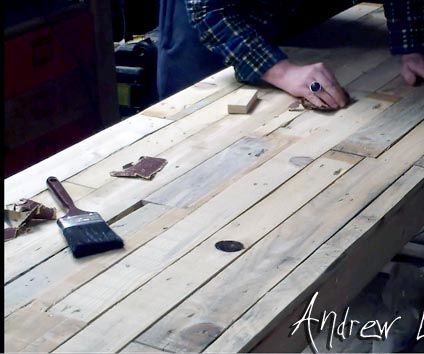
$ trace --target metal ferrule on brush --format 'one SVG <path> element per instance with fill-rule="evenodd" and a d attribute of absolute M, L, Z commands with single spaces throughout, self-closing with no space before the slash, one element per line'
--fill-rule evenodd
<path fill-rule="evenodd" d="M 100 214 L 92 212 L 83 215 L 67 216 L 60 218 L 57 222 L 61 229 L 65 229 L 74 226 L 80 226 L 88 224 L 92 224 L 97 222 L 101 222 L 104 223 L 104 221 L 100 215 Z"/>

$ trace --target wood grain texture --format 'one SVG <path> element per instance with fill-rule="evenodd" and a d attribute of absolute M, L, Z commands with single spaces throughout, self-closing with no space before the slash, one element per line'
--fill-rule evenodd
<path fill-rule="evenodd" d="M 423 171 L 413 167 L 372 203 L 323 245 L 281 282 L 263 297 L 239 319 L 223 333 L 205 352 L 243 352 L 252 350 L 256 352 L 276 351 L 291 352 L 301 351 L 306 345 L 303 329 L 292 337 L 287 337 L 291 330 L 290 325 L 299 319 L 314 292 L 319 291 L 316 311 L 313 313 L 318 315 L 324 309 L 328 310 L 333 309 L 335 304 L 339 304 L 336 311 L 340 311 L 355 295 L 382 267 L 413 234 L 422 219 L 423 212 L 416 208 L 423 196 Z M 381 246 L 383 242 L 385 246 L 383 250 Z"/>
<path fill-rule="evenodd" d="M 246 311 L 261 297 L 288 275 L 302 262 L 346 224 L 405 172 L 413 163 L 414 159 L 421 154 L 422 149 L 415 145 L 424 140 L 424 136 L 420 136 L 424 131 L 424 124 L 416 130 L 409 139 L 395 147 L 379 160 L 367 159 L 362 161 L 287 220 L 280 225 L 233 263 L 161 320 L 137 340 L 146 344 L 153 343 L 160 348 L 176 352 L 185 351 L 200 352 L 225 330 L 232 322 Z M 405 163 L 386 164 L 388 160 Z M 203 328 L 205 335 L 199 335 L 199 328 Z M 268 314 L 273 312 L 269 309 Z"/>
<path fill-rule="evenodd" d="M 120 351 L 120 353 L 156 353 L 160 352 L 163 353 L 164 351 L 158 349 L 153 347 L 149 346 L 136 342 L 133 342 Z"/>
<path fill-rule="evenodd" d="M 414 164 L 416 165 L 424 168 L 424 156 L 423 156 Z"/>
<path fill-rule="evenodd" d="M 257 101 L 258 90 L 254 89 L 250 89 L 240 88 L 233 94 L 231 99 L 228 105 L 228 114 L 247 114 L 252 108 Z"/>
<path fill-rule="evenodd" d="M 368 124 L 338 145 L 333 149 L 365 156 L 377 157 L 400 139 L 405 134 L 421 122 L 424 121 L 424 87 L 414 89 L 411 94 L 404 98 L 382 113 Z"/>
<path fill-rule="evenodd" d="M 119 314 L 120 320 L 115 317 L 114 321 L 124 324 L 128 321 L 137 320 L 127 311 L 135 306 L 145 314 L 142 318 L 138 317 L 137 324 L 133 329 L 135 334 L 147 326 L 159 316 L 166 313 L 173 305 L 177 304 L 183 294 L 188 294 L 216 272 L 221 267 L 232 261 L 238 254 L 223 254 L 214 250 L 214 245 L 217 241 L 228 238 L 230 234 L 232 239 L 240 238 L 247 248 L 260 237 L 305 203 L 326 186 L 339 177 L 334 171 L 342 170 L 346 171 L 357 159 L 357 157 L 350 158 L 346 161 L 337 154 L 329 154 L 301 172 L 302 176 L 298 179 L 289 182 L 278 191 L 246 214 L 240 217 L 219 232 L 195 251 L 189 254 L 173 266 L 152 280 L 138 291 L 123 301 L 113 312 Z M 304 189 L 304 193 L 292 198 L 285 206 L 277 209 L 273 207 L 290 195 L 314 175 L 317 176 L 316 180 Z M 153 295 L 166 293 L 166 289 L 171 287 L 175 290 L 167 296 L 158 297 Z M 67 301 L 67 306 L 63 302 L 56 310 L 66 309 L 67 313 L 71 302 Z M 187 272 L 181 273 L 182 268 L 187 270 L 197 268 L 197 272 Z M 131 334 L 125 333 L 125 338 L 121 337 L 120 341 L 124 341 Z M 151 301 L 143 300 L 156 298 L 154 305 Z M 276 210 L 272 213 L 264 212 L 267 210 Z M 199 267 L 203 264 L 207 264 L 208 266 Z M 180 278 L 184 273 L 184 279 Z M 91 332 L 90 327 L 87 332 Z M 119 336 L 124 336 L 123 332 Z M 118 341 L 115 345 L 119 345 Z"/>
<path fill-rule="evenodd" d="M 74 169 L 75 155 L 70 166 L 62 163 L 58 171 L 69 174 L 66 181 L 80 208 L 98 211 L 125 240 L 126 249 L 77 260 L 71 257 L 60 231 L 54 223 L 41 224 L 29 234 L 5 244 L 5 275 L 6 347 L 8 351 L 55 352 L 143 352 L 208 351 L 213 352 L 302 350 L 304 336 L 297 334 L 286 341 L 290 324 L 295 321 L 315 290 L 320 290 L 318 309 L 341 308 L 417 230 L 422 222 L 424 134 L 421 89 L 404 85 L 398 73 L 398 61 L 387 52 L 384 12 L 381 5 L 364 3 L 347 10 L 308 34 L 299 36 L 298 47 L 287 47 L 287 54 L 298 63 L 322 62 L 333 71 L 357 102 L 337 112 L 288 112 L 294 98 L 268 86 L 258 88 L 258 105 L 248 114 L 228 115 L 228 104 L 240 89 L 253 89 L 235 81 L 233 69 L 226 69 L 151 107 L 139 115 L 156 123 L 159 129 L 144 136 L 132 125 L 122 125 L 87 145 L 87 157 L 78 149 L 83 169 Z M 143 155 L 165 158 L 169 163 L 152 181 L 144 181 L 112 178 L 108 173 Z M 214 245 L 223 240 L 239 241 L 245 246 L 241 251 L 229 253 L 218 250 Z M 356 148 L 373 152 L 369 155 L 331 150 L 354 137 Z M 48 192 L 41 190 L 35 198 L 46 203 L 53 203 Z M 325 34 L 325 47 L 317 41 Z"/>
<path fill-rule="evenodd" d="M 242 85 L 234 79 L 234 69 L 230 67 L 206 78 L 202 81 L 191 86 L 153 105 L 142 112 L 142 115 L 173 120 L 177 120 L 185 117 L 204 107 L 209 105 L 219 99 L 235 90 Z"/>
<path fill-rule="evenodd" d="M 278 186 L 302 168 L 291 163 L 290 159 L 294 156 L 305 156 L 316 157 L 328 150 L 334 140 L 338 141 L 343 138 L 343 135 L 355 130 L 365 122 L 360 120 L 352 120 L 350 114 L 356 117 L 358 112 L 365 110 L 370 114 L 359 114 L 360 118 L 367 120 L 377 113 L 374 107 L 376 101 L 364 99 L 351 107 L 349 113 L 341 112 L 329 117 L 326 123 L 313 120 L 312 125 L 316 124 L 321 128 L 312 132 L 311 136 L 293 144 L 259 167 L 241 178 L 224 191 L 196 210 L 188 217 L 163 234 L 161 238 L 157 238 L 141 249 L 142 253 L 134 255 L 134 267 L 146 270 L 147 264 L 142 265 L 139 260 L 145 258 L 144 254 L 155 255 L 155 261 L 163 264 L 164 259 L 167 263 L 173 261 L 182 252 L 187 251 L 231 220 Z M 90 336 L 90 342 L 93 347 L 105 345 L 109 348 L 112 343 L 106 343 L 103 338 L 111 335 L 108 329 L 108 323 L 115 322 L 116 311 L 122 311 L 122 315 L 129 316 L 128 310 L 118 307 L 109 311 L 91 324 L 88 328 L 69 341 L 61 350 L 75 350 L 81 346 L 82 350 L 87 350 L 85 336 Z M 174 239 L 178 237 L 178 248 L 161 241 Z M 92 282 L 93 290 L 86 289 L 85 296 L 92 293 L 98 287 Z M 116 338 L 114 346 L 119 344 L 126 337 Z M 123 270 L 116 269 L 122 279 Z M 62 303 L 62 307 L 57 307 L 57 311 L 61 311 L 64 307 Z M 153 263 L 150 267 L 158 268 L 157 264 Z M 138 272 L 140 279 L 142 279 L 142 273 Z M 233 199 L 233 204 L 227 201 Z M 82 311 L 85 315 L 90 313 Z M 121 323 L 125 325 L 125 320 Z"/>
<path fill-rule="evenodd" d="M 257 127 L 275 114 L 279 114 L 286 109 L 293 99 L 281 92 L 274 92 L 261 99 L 274 103 L 269 105 L 265 105 L 250 116 L 240 115 L 235 119 L 227 119 L 221 121 L 209 129 L 197 134 L 158 156 L 168 160 L 167 167 L 151 181 L 146 181 L 123 179 L 115 179 L 76 202 L 77 207 L 86 210 L 94 210 L 100 213 L 105 220 L 113 222 L 132 212 L 140 203 L 146 197 L 155 191 L 193 168 L 241 138 L 249 130 Z M 6 279 L 10 280 L 13 277 L 38 264 L 65 248 L 66 244 L 63 237 L 53 237 L 51 233 L 58 230 L 50 228 L 32 235 L 32 239 L 25 249 L 16 248 L 13 244 L 7 245 L 6 252 L 6 258 L 13 254 L 14 259 L 21 258 L 21 262 L 13 262 L 14 268 L 6 271 Z M 274 105 L 280 101 L 281 106 Z M 191 152 L 196 149 L 196 155 Z"/>
<path fill-rule="evenodd" d="M 22 198 L 29 198 L 46 189 L 46 179 L 50 176 L 55 176 L 61 181 L 100 161 L 114 152 L 171 123 L 170 121 L 136 115 L 72 146 L 53 156 L 36 164 L 17 174 L 10 177 L 5 180 L 5 204 L 11 203 Z"/>
<path fill-rule="evenodd" d="M 258 139 L 246 137 L 240 140 L 190 171 L 157 191 L 146 198 L 146 201 L 182 208 L 192 207 L 200 201 L 212 193 L 216 194 L 234 181 L 243 174 L 257 166 L 261 163 L 293 142 L 294 141 L 287 136 L 285 145 L 281 140 L 274 144 L 268 139 Z"/>
<path fill-rule="evenodd" d="M 152 204 L 148 204 L 116 223 L 111 225 L 112 229 L 125 239 L 125 251 L 77 260 L 72 257 L 67 249 L 57 254 L 12 282 L 6 285 L 4 290 L 5 300 L 4 312 L 6 316 L 28 303 L 39 298 L 46 309 L 115 263 L 158 234 L 162 232 L 164 227 L 169 227 L 183 217 L 187 212 Z"/>

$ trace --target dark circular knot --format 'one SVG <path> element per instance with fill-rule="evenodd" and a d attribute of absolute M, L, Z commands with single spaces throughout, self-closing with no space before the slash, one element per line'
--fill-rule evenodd
<path fill-rule="evenodd" d="M 223 240 L 225 241 L 220 241 L 215 244 L 215 246 L 218 250 L 226 252 L 237 252 L 243 249 L 244 249 L 244 245 L 241 242 L 228 240 Z"/>

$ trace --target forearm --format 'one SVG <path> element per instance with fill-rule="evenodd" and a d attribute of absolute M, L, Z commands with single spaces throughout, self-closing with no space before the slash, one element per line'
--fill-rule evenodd
<path fill-rule="evenodd" d="M 251 83 L 256 83 L 268 69 L 275 65 L 279 61 L 287 58 L 285 54 L 277 47 L 270 44 L 266 40 L 249 22 L 248 18 L 242 13 L 241 0 L 186 0 L 186 3 L 190 22 L 199 32 L 201 42 L 210 50 L 221 55 L 224 59 L 225 64 L 234 66 L 237 78 L 241 81 Z"/>
<path fill-rule="evenodd" d="M 424 53 L 424 0 L 384 0 L 384 8 L 390 36 L 390 45 L 392 54 Z"/>

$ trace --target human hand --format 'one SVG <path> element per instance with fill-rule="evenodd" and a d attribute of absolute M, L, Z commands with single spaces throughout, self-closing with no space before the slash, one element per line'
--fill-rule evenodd
<path fill-rule="evenodd" d="M 414 53 L 406 54 L 401 56 L 401 74 L 407 84 L 411 85 L 415 85 L 419 79 L 419 78 L 424 79 L 424 54 Z"/>
<path fill-rule="evenodd" d="M 334 109 L 345 107 L 349 100 L 344 90 L 340 85 L 335 77 L 322 63 L 318 63 L 310 65 L 301 66 L 293 64 L 287 60 L 282 60 L 269 69 L 262 77 L 263 80 L 287 92 L 296 97 L 304 97 L 313 104 L 318 107 L 330 107 Z M 322 85 L 322 90 L 316 93 L 312 93 L 309 88 L 310 84 L 314 81 L 317 81 Z"/>

